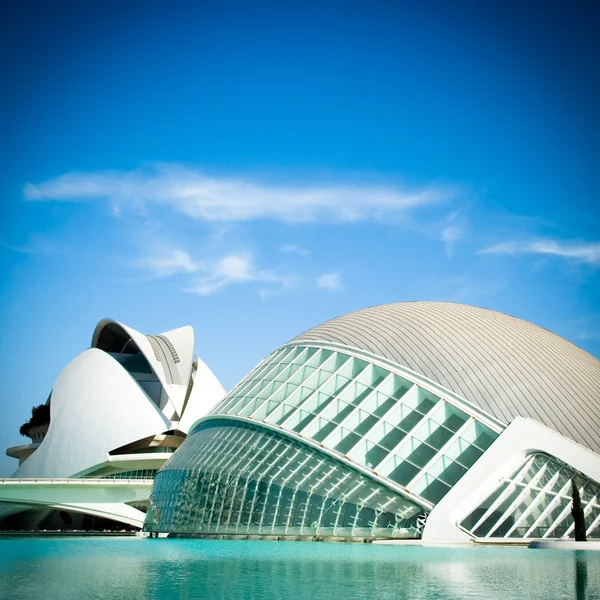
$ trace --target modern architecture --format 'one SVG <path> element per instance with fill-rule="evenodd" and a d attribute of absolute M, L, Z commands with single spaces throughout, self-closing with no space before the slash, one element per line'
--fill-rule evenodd
<path fill-rule="evenodd" d="M 19 466 L 11 479 L 0 480 L 0 515 L 5 527 L 64 528 L 87 525 L 93 526 L 93 519 L 103 518 L 141 528 L 154 476 L 184 440 L 190 426 L 212 408 L 225 392 L 213 373 L 194 353 L 194 330 L 188 326 L 155 335 L 146 335 L 113 320 L 106 319 L 99 322 L 93 333 L 91 347 L 75 358 L 61 373 L 45 404 L 35 408 L 31 419 L 20 431 L 31 438 L 31 443 L 9 448 L 7 454 L 19 460 Z"/>
<path fill-rule="evenodd" d="M 574 480 L 584 507 L 588 537 L 600 538 L 600 361 L 568 341 L 536 325 L 499 312 L 454 303 L 414 302 L 377 306 L 341 316 L 309 330 L 272 352 L 190 429 L 187 438 L 156 475 L 145 524 L 146 531 L 184 535 L 297 539 L 358 539 L 417 538 L 440 542 L 553 539 L 572 535 L 571 496 Z"/>

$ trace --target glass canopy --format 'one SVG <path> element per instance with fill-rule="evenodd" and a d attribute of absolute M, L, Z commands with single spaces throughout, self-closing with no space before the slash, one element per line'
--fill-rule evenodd
<path fill-rule="evenodd" d="M 278 433 L 236 421 L 215 419 L 203 423 L 193 431 L 173 457 L 156 476 L 144 530 L 190 534 L 313 536 L 353 538 L 372 538 L 381 537 L 418 538 L 420 529 L 418 518 L 424 511 L 421 506 L 323 453 Z"/>
<path fill-rule="evenodd" d="M 490 538 L 557 538 L 572 535 L 574 526 L 571 514 L 572 490 L 572 479 L 575 477 L 584 510 L 587 532 L 587 536 L 600 539 L 600 486 L 582 476 L 566 465 L 544 454 L 537 453 L 528 456 L 516 471 L 502 481 L 498 488 L 479 505 L 460 525 L 477 537 Z"/>
<path fill-rule="evenodd" d="M 437 503 L 475 462 L 498 436 L 498 432 L 483 424 L 477 414 L 440 397 L 388 369 L 342 352 L 317 347 L 287 346 L 276 351 L 257 367 L 212 410 L 213 415 L 237 415 L 268 423 L 323 444 L 353 461 L 376 472 L 433 504 Z"/>

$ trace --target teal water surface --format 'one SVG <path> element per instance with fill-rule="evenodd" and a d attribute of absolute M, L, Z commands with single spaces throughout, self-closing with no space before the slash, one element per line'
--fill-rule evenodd
<path fill-rule="evenodd" d="M 0 539 L 0 598 L 57 600 L 80 599 L 232 599 L 236 600 L 311 599 L 475 599 L 600 599 L 600 552 L 529 550 L 525 548 L 385 546 L 350 544 L 122 538 L 31 538 L 27 539 Z"/>

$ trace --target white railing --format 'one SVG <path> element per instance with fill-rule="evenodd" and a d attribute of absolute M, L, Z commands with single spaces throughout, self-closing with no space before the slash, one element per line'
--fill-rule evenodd
<path fill-rule="evenodd" d="M 134 485 L 153 486 L 154 479 L 127 479 L 105 478 L 0 478 L 0 485 L 7 484 L 55 484 L 84 485 L 90 484 L 95 485 L 103 484 L 118 485 Z"/>

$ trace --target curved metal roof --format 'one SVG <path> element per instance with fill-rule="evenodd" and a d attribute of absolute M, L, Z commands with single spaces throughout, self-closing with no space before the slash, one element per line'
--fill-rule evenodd
<path fill-rule="evenodd" d="M 460 304 L 440 302 L 410 302 L 376 306 L 337 317 L 305 332 L 291 341 L 296 342 L 316 341 L 338 343 L 378 355 L 410 369 L 460 395 L 486 412 L 508 424 L 516 416 L 530 417 L 596 452 L 600 452 L 600 361 L 574 344 L 534 324 L 496 311 Z"/>

